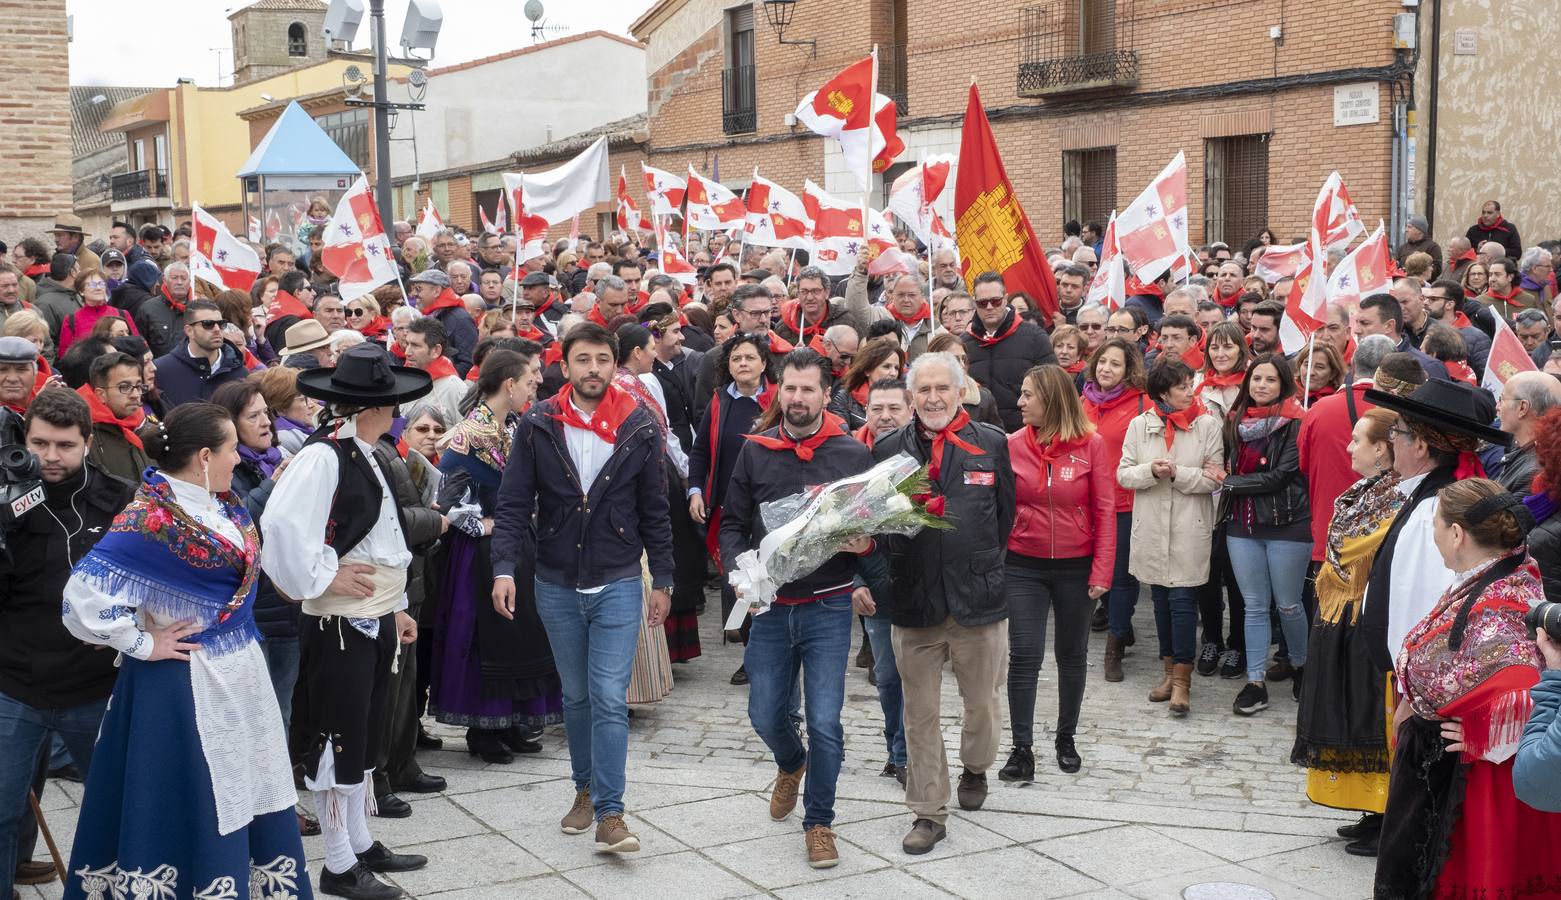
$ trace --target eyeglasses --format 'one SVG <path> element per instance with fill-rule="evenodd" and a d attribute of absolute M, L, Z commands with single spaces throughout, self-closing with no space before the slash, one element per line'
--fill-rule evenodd
<path fill-rule="evenodd" d="M 208 319 L 189 321 L 188 325 L 210 331 L 218 330 L 222 327 L 224 320 L 220 319 Z"/>
<path fill-rule="evenodd" d="M 82 286 L 86 289 L 102 289 L 107 287 L 106 282 L 99 280 L 93 280 L 87 282 Z"/>
<path fill-rule="evenodd" d="M 120 394 L 127 396 L 139 393 L 144 393 L 147 389 L 146 384 L 138 382 L 119 382 L 112 387 Z"/>
<path fill-rule="evenodd" d="M 990 299 L 978 299 L 974 301 L 975 306 L 986 309 L 994 309 L 1005 305 L 1007 301 L 1003 298 L 992 298 Z"/>
<path fill-rule="evenodd" d="M 1389 431 L 1390 435 L 1401 435 L 1407 440 L 1414 440 L 1415 436 L 1414 432 L 1410 430 L 1397 427 L 1390 427 Z"/>
<path fill-rule="evenodd" d="M 975 309 L 952 308 L 948 308 L 943 311 L 944 317 L 960 318 L 972 316 Z"/>
<path fill-rule="evenodd" d="M 799 297 L 804 296 L 814 297 L 817 296 L 825 296 L 827 293 L 826 289 L 822 288 L 806 289 L 808 288 L 799 288 L 798 293 Z"/>
<path fill-rule="evenodd" d="M 346 316 L 356 318 L 365 315 L 365 311 L 363 309 L 355 308 L 348 308 L 346 311 Z"/>
<path fill-rule="evenodd" d="M 1131 333 L 1133 329 L 1122 326 L 1108 326 L 1104 328 L 1105 334 L 1119 335 L 1123 335 Z"/>
<path fill-rule="evenodd" d="M 1083 331 L 1102 331 L 1107 327 L 1101 323 L 1079 323 L 1076 327 Z"/>
<path fill-rule="evenodd" d="M 767 307 L 758 309 L 745 309 L 739 308 L 733 311 L 734 313 L 755 318 L 765 317 L 769 315 L 770 309 Z"/>

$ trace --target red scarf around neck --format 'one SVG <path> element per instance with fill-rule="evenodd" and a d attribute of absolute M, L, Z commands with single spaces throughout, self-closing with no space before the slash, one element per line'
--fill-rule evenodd
<path fill-rule="evenodd" d="M 279 289 L 267 307 L 267 313 L 269 320 L 274 321 L 287 316 L 295 316 L 301 319 L 309 319 L 314 317 L 312 313 L 294 294 Z"/>
<path fill-rule="evenodd" d="M 1248 406 L 1243 417 L 1248 420 L 1256 420 L 1269 418 L 1277 416 L 1289 419 L 1299 419 L 1304 415 L 1305 410 L 1293 395 L 1276 405 L 1254 406 Z"/>
<path fill-rule="evenodd" d="M 1477 252 L 1472 248 L 1454 258 L 1454 262 L 1473 261 L 1479 258 Z"/>
<path fill-rule="evenodd" d="M 1000 331 L 994 333 L 978 332 L 975 327 L 980 323 L 979 318 L 974 319 L 970 325 L 968 333 L 972 336 L 983 346 L 990 347 L 1009 337 L 1018 330 L 1022 322 L 1021 317 L 1010 308 L 1003 323 L 1000 323 Z"/>
<path fill-rule="evenodd" d="M 767 332 L 769 349 L 772 356 L 779 357 L 789 353 L 795 348 L 791 343 L 782 338 L 772 330 Z"/>
<path fill-rule="evenodd" d="M 138 449 L 144 449 L 144 444 L 135 431 L 145 422 L 145 410 L 138 408 L 129 416 L 122 418 L 116 416 L 103 400 L 98 397 L 90 385 L 82 385 L 76 392 L 86 400 L 94 424 L 114 425 L 120 428 L 127 442 Z"/>
<path fill-rule="evenodd" d="M 1210 370 L 1206 372 L 1201 386 L 1220 388 L 1238 387 L 1244 380 L 1247 371 L 1238 368 L 1223 374 Z"/>
<path fill-rule="evenodd" d="M 1216 291 L 1213 295 L 1212 299 L 1222 307 L 1227 310 L 1235 309 L 1238 304 L 1239 298 L 1244 293 L 1244 289 L 1238 286 L 1237 290 L 1231 295 L 1223 295 Z"/>
<path fill-rule="evenodd" d="M 1153 408 L 1165 424 L 1164 437 L 1167 451 L 1173 447 L 1175 436 L 1178 431 L 1189 433 L 1196 419 L 1208 411 L 1199 398 L 1194 397 L 1192 403 L 1184 409 L 1170 413 L 1163 412 L 1157 405 Z"/>
<path fill-rule="evenodd" d="M 1488 287 L 1486 291 L 1487 295 L 1494 299 L 1510 305 L 1522 291 L 1520 285 L 1513 285 L 1509 292 L 1505 294 L 1498 293 L 1493 289 Z"/>
<path fill-rule="evenodd" d="M 826 304 L 826 313 L 816 321 L 803 319 L 802 306 L 801 301 L 794 300 L 783 303 L 781 308 L 782 320 L 785 324 L 798 334 L 798 342 L 805 345 L 809 345 L 815 340 L 821 339 L 826 327 L 826 323 L 828 316 L 828 308 Z"/>
<path fill-rule="evenodd" d="M 1025 427 L 1025 433 L 1031 446 L 1039 455 L 1044 465 L 1050 468 L 1065 456 L 1080 452 L 1087 446 L 1090 434 L 1083 434 L 1071 440 L 1061 440 L 1055 437 L 1043 443 L 1039 438 L 1034 427 Z"/>
<path fill-rule="evenodd" d="M 610 328 L 610 324 L 603 316 L 598 305 L 593 305 L 587 315 L 587 320 L 595 323 L 606 329 Z"/>
<path fill-rule="evenodd" d="M 621 425 L 637 407 L 637 401 L 627 392 L 613 384 L 609 383 L 589 422 L 582 418 L 572 401 L 573 390 L 572 384 L 566 383 L 553 399 L 559 412 L 550 414 L 552 418 L 567 426 L 590 432 L 608 443 L 615 443 Z"/>
<path fill-rule="evenodd" d="M 533 341 L 539 343 L 547 344 L 547 335 L 533 324 L 529 328 L 524 330 L 516 329 L 516 336 L 520 338 Z"/>
<path fill-rule="evenodd" d="M 174 298 L 171 293 L 168 285 L 165 280 L 161 286 L 161 294 L 166 300 L 171 309 L 177 314 L 182 315 L 185 311 L 186 302 L 182 302 Z"/>
<path fill-rule="evenodd" d="M 945 428 L 935 432 L 926 429 L 918 423 L 918 427 L 925 433 L 930 433 L 932 440 L 930 456 L 929 478 L 936 483 L 939 477 L 947 443 L 951 443 L 973 456 L 985 455 L 985 451 L 959 437 L 958 432 L 971 422 L 967 411 L 962 407 Z"/>
<path fill-rule="evenodd" d="M 852 437 L 862 443 L 871 450 L 875 446 L 876 434 L 872 430 L 870 425 L 865 424 L 852 433 Z"/>
<path fill-rule="evenodd" d="M 1203 368 L 1205 360 L 1203 351 L 1196 343 L 1181 354 L 1180 359 L 1189 366 L 1192 371 L 1197 372 Z"/>
<path fill-rule="evenodd" d="M 802 462 L 810 462 L 813 458 L 816 450 L 831 438 L 843 438 L 848 437 L 844 422 L 834 414 L 825 410 L 820 428 L 812 434 L 799 442 L 790 436 L 783 424 L 778 428 L 776 437 L 770 437 L 760 434 L 747 434 L 744 438 L 770 450 L 779 451 L 792 450 Z"/>
<path fill-rule="evenodd" d="M 902 324 L 909 325 L 915 325 L 930 318 L 930 304 L 924 301 L 914 314 L 907 316 L 901 313 L 896 306 L 891 304 L 886 307 L 891 317 Z"/>
<path fill-rule="evenodd" d="M 1476 220 L 1475 227 L 1487 234 L 1492 234 L 1498 232 L 1507 232 L 1511 230 L 1507 225 L 1503 217 L 1498 215 L 1493 223 L 1488 226 Z"/>
<path fill-rule="evenodd" d="M 447 357 L 441 356 L 431 362 L 425 370 L 430 377 L 435 381 L 445 377 L 458 376 L 458 372 Z"/>
<path fill-rule="evenodd" d="M 31 278 L 36 279 L 48 273 L 50 266 L 46 263 L 40 263 L 27 267 L 22 273 Z"/>
<path fill-rule="evenodd" d="M 457 294 L 450 288 L 444 288 L 434 301 L 420 310 L 422 314 L 427 315 L 446 309 L 460 309 L 464 311 L 465 307 L 463 302 Z"/>
<path fill-rule="evenodd" d="M 1071 375 L 1076 375 L 1083 371 L 1087 365 L 1087 359 L 1079 359 L 1063 369 Z"/>

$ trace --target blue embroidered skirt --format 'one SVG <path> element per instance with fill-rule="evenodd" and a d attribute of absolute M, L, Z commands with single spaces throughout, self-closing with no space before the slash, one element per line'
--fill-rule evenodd
<path fill-rule="evenodd" d="M 292 809 L 255 817 L 246 827 L 219 836 L 211 777 L 197 732 L 189 663 L 178 660 L 147 662 L 125 656 L 98 739 L 75 834 L 64 898 L 68 900 L 262 900 L 313 900 L 297 821 Z"/>

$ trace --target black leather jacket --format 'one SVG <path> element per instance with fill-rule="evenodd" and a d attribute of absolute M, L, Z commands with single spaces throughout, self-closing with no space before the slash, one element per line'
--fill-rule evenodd
<path fill-rule="evenodd" d="M 1281 526 L 1309 522 L 1311 517 L 1307 477 L 1300 471 L 1297 440 L 1302 420 L 1291 418 L 1269 435 L 1262 461 L 1256 471 L 1246 474 L 1230 474 L 1224 482 L 1220 497 L 1220 521 L 1228 521 L 1233 514 L 1235 497 L 1247 497 L 1253 502 L 1255 524 Z M 1227 466 L 1232 467 L 1240 449 L 1227 441 L 1226 454 Z"/>
<path fill-rule="evenodd" d="M 1552 515 L 1528 534 L 1528 552 L 1539 566 L 1546 600 L 1550 602 L 1561 602 L 1561 512 Z"/>

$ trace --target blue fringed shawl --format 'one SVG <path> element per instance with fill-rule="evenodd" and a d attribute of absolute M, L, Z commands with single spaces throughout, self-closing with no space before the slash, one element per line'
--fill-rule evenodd
<path fill-rule="evenodd" d="M 161 475 L 149 469 L 133 502 L 117 516 L 108 532 L 76 566 L 76 573 L 91 579 L 100 589 L 146 611 L 177 620 L 188 619 L 203 627 L 200 633 L 185 640 L 201 644 L 204 652 L 221 656 L 260 638 L 250 605 L 259 575 L 259 537 L 244 503 L 232 492 L 218 496 L 218 505 L 243 535 L 244 547 L 237 547 L 192 519 L 174 499 L 172 488 Z"/>

